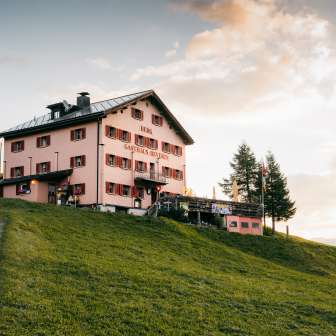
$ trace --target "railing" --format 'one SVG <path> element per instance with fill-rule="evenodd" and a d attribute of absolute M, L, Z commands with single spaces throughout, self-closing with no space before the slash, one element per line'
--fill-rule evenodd
<path fill-rule="evenodd" d="M 147 173 L 139 172 L 135 172 L 134 178 L 136 179 L 140 179 L 148 181 L 151 181 L 163 184 L 166 184 L 167 182 L 167 181 L 166 177 L 161 174 L 157 173 L 151 173 L 153 172 Z"/>

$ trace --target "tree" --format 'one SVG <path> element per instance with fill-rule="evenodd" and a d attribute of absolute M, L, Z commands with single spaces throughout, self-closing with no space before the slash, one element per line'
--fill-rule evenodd
<path fill-rule="evenodd" d="M 234 172 L 231 174 L 229 179 L 224 178 L 222 183 L 219 183 L 219 185 L 222 189 L 224 193 L 232 198 L 232 186 L 234 179 L 236 180 L 238 187 L 239 194 L 242 201 L 251 203 L 256 202 L 258 204 L 259 200 L 256 194 L 256 188 L 258 176 L 258 164 L 256 160 L 255 156 L 250 147 L 245 143 L 239 146 L 237 152 L 234 156 L 232 161 L 230 165 Z"/>
<path fill-rule="evenodd" d="M 280 166 L 276 161 L 273 154 L 269 151 L 266 157 L 267 167 L 266 183 L 265 200 L 265 212 L 268 217 L 272 218 L 272 232 L 275 233 L 275 221 L 287 221 L 295 215 L 296 211 L 295 202 L 290 199 L 290 194 L 289 190 L 287 186 L 287 179 L 281 171 Z"/>

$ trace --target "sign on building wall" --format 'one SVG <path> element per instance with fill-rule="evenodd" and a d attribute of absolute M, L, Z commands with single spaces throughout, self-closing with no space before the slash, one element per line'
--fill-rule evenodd
<path fill-rule="evenodd" d="M 232 214 L 232 210 L 231 206 L 223 204 L 212 203 L 211 205 L 211 209 L 212 213 L 217 214 L 230 215 Z"/>

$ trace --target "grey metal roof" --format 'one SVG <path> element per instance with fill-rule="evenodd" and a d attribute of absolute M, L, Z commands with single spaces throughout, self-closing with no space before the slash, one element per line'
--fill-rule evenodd
<path fill-rule="evenodd" d="M 48 125 L 62 121 L 74 119 L 92 114 L 94 114 L 112 109 L 124 104 L 126 104 L 131 101 L 138 98 L 143 95 L 152 92 L 149 90 L 119 97 L 106 100 L 98 102 L 92 103 L 89 108 L 79 110 L 66 115 L 60 118 L 55 119 L 51 119 L 51 114 L 50 112 L 41 116 L 8 129 L 1 134 L 12 132 L 19 131 L 37 127 L 45 125 Z"/>
<path fill-rule="evenodd" d="M 0 137 L 11 138 L 33 133 L 40 132 L 54 128 L 58 128 L 73 124 L 95 119 L 111 111 L 132 103 L 141 98 L 150 98 L 158 106 L 169 122 L 176 130 L 178 134 L 182 137 L 186 144 L 192 144 L 194 141 L 153 90 L 148 90 L 140 92 L 93 103 L 89 107 L 74 111 L 56 119 L 51 119 L 51 112 L 11 128 L 1 133 L 0 132 Z"/>

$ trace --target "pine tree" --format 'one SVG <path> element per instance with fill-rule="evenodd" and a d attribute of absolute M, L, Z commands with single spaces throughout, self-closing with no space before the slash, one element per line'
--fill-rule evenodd
<path fill-rule="evenodd" d="M 295 215 L 296 211 L 295 202 L 290 199 L 290 194 L 289 190 L 287 186 L 287 179 L 281 171 L 280 166 L 276 161 L 273 154 L 269 152 L 266 157 L 267 165 L 266 187 L 265 198 L 265 212 L 268 217 L 272 218 L 272 232 L 275 233 L 275 225 L 276 221 L 287 221 Z"/>
<path fill-rule="evenodd" d="M 254 203 L 253 202 L 259 203 L 259 200 L 256 196 L 256 188 L 258 176 L 258 164 L 256 160 L 255 156 L 250 147 L 245 143 L 239 146 L 237 153 L 234 156 L 232 161 L 230 165 L 233 171 L 229 179 L 224 178 L 222 183 L 219 183 L 219 185 L 222 189 L 224 193 L 232 198 L 232 185 L 235 178 L 238 186 L 240 198 L 244 202 Z"/>

